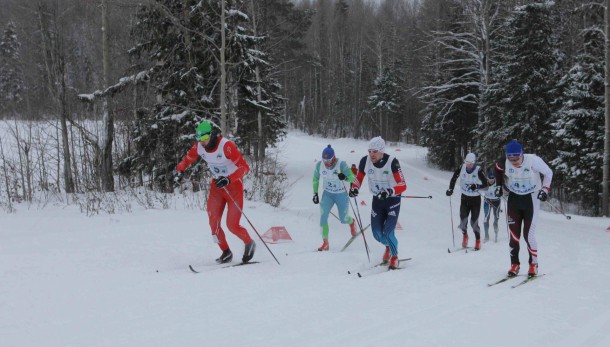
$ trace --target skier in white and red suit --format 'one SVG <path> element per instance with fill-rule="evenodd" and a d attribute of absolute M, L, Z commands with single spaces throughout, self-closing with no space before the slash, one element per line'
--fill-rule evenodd
<path fill-rule="evenodd" d="M 197 141 L 178 165 L 176 170 L 179 174 L 183 172 L 200 157 L 205 160 L 213 176 L 207 203 L 207 209 L 211 230 L 214 240 L 223 252 L 216 262 L 221 263 L 231 262 L 233 256 L 226 239 L 225 234 L 221 226 L 221 220 L 224 209 L 228 205 L 226 223 L 229 230 L 244 242 L 245 246 L 242 262 L 246 263 L 252 259 L 256 245 L 245 228 L 240 223 L 243 206 L 243 183 L 242 179 L 251 169 L 236 146 L 234 142 L 222 137 L 218 127 L 207 121 L 203 121 L 196 129 L 196 135 Z"/>
<path fill-rule="evenodd" d="M 398 242 L 395 236 L 395 230 L 400 210 L 401 199 L 400 194 L 406 191 L 406 183 L 398 160 L 385 152 L 385 141 L 379 136 L 372 139 L 369 143 L 368 156 L 364 156 L 360 161 L 356 178 L 352 184 L 349 194 L 350 197 L 357 197 L 363 183 L 364 177 L 368 175 L 369 188 L 373 196 L 371 216 L 371 229 L 376 240 L 387 247 L 383 256 L 383 263 L 389 262 L 389 269 L 398 269 Z"/>

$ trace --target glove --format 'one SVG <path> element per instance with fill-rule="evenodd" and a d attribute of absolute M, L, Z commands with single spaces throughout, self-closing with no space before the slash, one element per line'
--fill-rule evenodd
<path fill-rule="evenodd" d="M 537 197 L 539 200 L 544 202 L 545 201 L 548 199 L 548 194 L 544 189 L 540 189 L 538 193 Z"/>
<path fill-rule="evenodd" d="M 376 196 L 378 199 L 383 200 L 393 195 L 394 192 L 393 189 L 389 188 L 378 193 Z"/>
<path fill-rule="evenodd" d="M 341 172 L 338 174 L 339 181 L 340 180 L 342 181 L 346 179 L 346 175 Z"/>
<path fill-rule="evenodd" d="M 349 192 L 349 197 L 357 197 L 359 193 L 359 189 L 355 187 L 352 187 Z"/>
<path fill-rule="evenodd" d="M 174 178 L 173 179 L 175 184 L 179 184 L 181 183 L 183 178 L 182 176 L 182 172 L 178 170 L 175 170 L 173 174 Z"/>
<path fill-rule="evenodd" d="M 468 185 L 468 190 L 470 191 L 474 191 L 478 189 L 476 188 L 478 188 L 476 184 L 473 183 L 473 184 Z"/>
<path fill-rule="evenodd" d="M 446 196 L 451 196 L 453 193 L 453 189 L 448 189 L 446 192 Z"/>
<path fill-rule="evenodd" d="M 215 180 L 215 184 L 217 188 L 222 188 L 230 184 L 230 180 L 228 177 L 222 176 Z"/>
<path fill-rule="evenodd" d="M 503 193 L 503 188 L 500 186 L 496 187 L 496 188 L 494 192 L 494 195 L 497 197 L 502 197 Z"/>
<path fill-rule="evenodd" d="M 314 204 L 318 204 L 319 202 L 319 198 L 318 193 L 314 193 L 313 198 L 312 200 Z"/>

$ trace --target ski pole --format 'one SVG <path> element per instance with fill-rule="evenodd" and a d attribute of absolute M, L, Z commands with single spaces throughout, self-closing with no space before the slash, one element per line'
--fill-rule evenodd
<path fill-rule="evenodd" d="M 341 219 L 331 211 L 328 212 L 339 221 L 341 222 Z"/>
<path fill-rule="evenodd" d="M 364 231 L 362 227 L 361 217 L 359 212 L 358 203 L 356 197 L 354 197 L 354 204 L 356 205 L 357 215 L 351 202 L 349 199 L 349 194 L 344 184 L 343 183 L 343 187 L 346 194 L 348 194 L 348 200 L 353 213 L 354 213 L 354 217 L 356 220 L 362 233 L 365 248 L 369 262 L 370 264 L 370 255 L 368 245 L 366 240 Z"/>
<path fill-rule="evenodd" d="M 432 199 L 432 196 L 399 196 L 402 198 L 421 198 Z"/>
<path fill-rule="evenodd" d="M 456 247 L 455 244 L 454 226 L 453 215 L 452 204 L 451 197 L 450 195 L 450 201 L 449 199 L 450 204 L 450 208 L 451 222 L 451 228 L 453 241 L 453 245 L 454 249 Z"/>
<path fill-rule="evenodd" d="M 235 200 L 229 192 L 226 187 L 222 187 L 233 202 L 234 204 L 244 217 L 255 232 L 261 241 L 265 246 L 278 264 L 279 265 L 281 265 L 278 260 L 274 254 L 263 239 L 242 209 L 239 206 Z"/>
<path fill-rule="evenodd" d="M 548 201 L 544 201 L 556 211 L 566 217 L 567 220 L 571 220 L 571 216 L 567 215 L 560 209 L 552 204 Z"/>

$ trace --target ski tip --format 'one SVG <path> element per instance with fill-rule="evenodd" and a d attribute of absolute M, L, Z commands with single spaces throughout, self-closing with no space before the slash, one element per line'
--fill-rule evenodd
<path fill-rule="evenodd" d="M 199 272 L 195 270 L 192 266 L 193 265 L 189 265 L 190 272 L 191 271 L 194 273 L 199 273 Z"/>
<path fill-rule="evenodd" d="M 357 273 L 358 277 L 360 278 L 363 276 L 359 273 Z"/>
<path fill-rule="evenodd" d="M 451 251 L 449 247 L 447 250 L 448 253 L 451 253 Z"/>
<path fill-rule="evenodd" d="M 350 274 L 351 274 L 351 271 L 348 270 L 347 273 Z"/>

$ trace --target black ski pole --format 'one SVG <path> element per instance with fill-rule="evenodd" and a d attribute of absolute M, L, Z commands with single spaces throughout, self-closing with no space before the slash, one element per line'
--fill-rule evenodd
<path fill-rule="evenodd" d="M 548 201 L 544 201 L 556 211 L 564 216 L 567 220 L 571 220 L 571 216 L 567 215 L 560 209 L 552 204 Z"/>
<path fill-rule="evenodd" d="M 421 198 L 432 199 L 432 196 L 399 196 L 402 198 Z"/>

